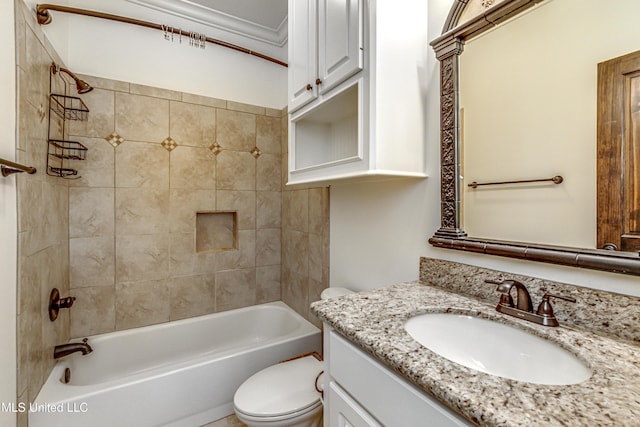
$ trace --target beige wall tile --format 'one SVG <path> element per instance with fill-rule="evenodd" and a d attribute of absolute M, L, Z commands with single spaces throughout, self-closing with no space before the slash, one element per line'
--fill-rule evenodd
<path fill-rule="evenodd" d="M 214 274 L 204 275 L 176 277 L 169 280 L 168 284 L 170 300 L 170 319 L 174 320 L 198 316 L 214 312 L 215 310 L 215 283 Z"/>
<path fill-rule="evenodd" d="M 255 268 L 256 238 L 256 234 L 255 230 L 240 230 L 238 233 L 238 249 L 236 250 L 226 251 L 217 253 L 216 262 L 216 267 L 217 271 L 225 270 Z"/>
<path fill-rule="evenodd" d="M 217 210 L 224 210 L 237 211 L 238 230 L 256 229 L 256 193 L 253 191 L 234 191 L 218 190 L 216 193 L 216 202 Z"/>
<path fill-rule="evenodd" d="M 263 191 L 279 191 L 281 184 L 281 161 L 279 155 L 271 154 L 262 154 L 256 161 L 256 189 Z"/>
<path fill-rule="evenodd" d="M 79 338 L 102 333 L 112 332 L 116 328 L 115 319 L 115 286 L 100 286 L 72 289 L 72 295 L 76 297 L 76 301 L 70 314 L 71 320 L 71 328 L 70 335 L 74 338 Z"/>
<path fill-rule="evenodd" d="M 41 181 L 30 179 L 17 179 L 16 183 L 17 187 L 18 231 L 22 232 L 38 228 L 38 224 L 40 221 L 40 210 L 42 205 L 43 195 L 43 185 Z M 24 178 L 24 176 L 19 175 L 15 178 Z"/>
<path fill-rule="evenodd" d="M 254 268 L 238 269 L 217 272 L 215 276 L 216 292 L 216 311 L 222 311 L 249 306 L 255 304 L 256 298 L 256 273 Z"/>
<path fill-rule="evenodd" d="M 324 255 L 324 245 L 323 236 L 312 234 L 308 234 L 309 262 L 309 278 L 318 281 L 322 281 L 323 277 L 323 267 L 327 261 Z"/>
<path fill-rule="evenodd" d="M 216 158 L 209 148 L 195 148 L 180 145 L 170 152 L 170 188 L 200 189 L 215 189 Z"/>
<path fill-rule="evenodd" d="M 265 113 L 266 116 L 273 117 L 281 118 L 282 116 L 282 110 L 280 109 L 266 108 Z"/>
<path fill-rule="evenodd" d="M 195 249 L 195 232 L 170 234 L 170 277 L 198 275 L 203 274 L 216 272 L 216 253 L 212 252 L 197 253 Z"/>
<path fill-rule="evenodd" d="M 281 229 L 260 229 L 256 231 L 256 266 L 261 266 L 280 265 L 281 261 Z"/>
<path fill-rule="evenodd" d="M 127 94 L 129 93 L 116 92 L 115 97 L 115 131 L 129 141 L 140 141 L 156 143 L 162 142 L 169 134 L 169 100 L 146 96 Z"/>
<path fill-rule="evenodd" d="M 230 110 L 245 112 L 251 113 L 253 114 L 264 115 L 266 110 L 265 107 L 231 101 L 227 101 L 227 109 Z"/>
<path fill-rule="evenodd" d="M 68 190 L 67 186 L 54 186 L 45 182 L 28 187 L 36 193 L 28 195 L 28 201 L 23 198 L 18 201 L 20 216 L 19 222 L 25 231 L 20 233 L 20 249 L 21 253 L 28 256 L 68 238 L 69 229 Z M 23 188 L 23 184 L 19 184 L 19 188 Z M 34 196 L 40 198 L 35 201 Z M 21 201 L 25 203 L 22 208 Z M 35 204 L 30 205 L 31 201 Z"/>
<path fill-rule="evenodd" d="M 114 235 L 84 238 L 71 238 L 69 241 L 70 265 L 69 286 L 73 289 L 89 287 L 113 287 L 115 283 L 115 248 Z"/>
<path fill-rule="evenodd" d="M 234 151 L 224 150 L 217 156 L 217 188 L 220 190 L 255 190 L 256 160 L 250 153 Z"/>
<path fill-rule="evenodd" d="M 207 148 L 216 141 L 216 109 L 212 107 L 181 102 L 173 101 L 170 104 L 170 136 L 181 146 L 191 146 Z"/>
<path fill-rule="evenodd" d="M 265 228 L 281 228 L 282 203 L 282 193 L 278 191 L 268 192 L 270 191 L 258 191 L 256 194 L 256 226 L 258 229 Z"/>
<path fill-rule="evenodd" d="M 44 320 L 41 315 L 31 315 L 24 313 L 18 316 L 18 347 L 21 354 L 18 361 L 18 387 L 27 393 L 29 401 L 33 401 L 43 382 L 43 378 L 45 371 L 44 353 L 42 331 L 42 325 Z"/>
<path fill-rule="evenodd" d="M 326 273 L 322 281 L 318 281 L 310 278 L 308 284 L 309 294 L 308 296 L 310 304 L 315 301 L 319 301 L 321 298 L 321 293 L 324 289 L 328 287 L 328 272 Z M 322 322 L 311 312 L 310 307 L 307 307 L 307 313 L 305 317 L 318 328 L 322 328 Z"/>
<path fill-rule="evenodd" d="M 116 284 L 124 282 L 147 280 L 164 279 L 168 278 L 169 264 L 169 249 L 168 234 L 160 234 L 156 235 L 146 235 L 118 236 L 116 239 Z"/>
<path fill-rule="evenodd" d="M 167 280 L 147 280 L 130 283 L 124 283 L 116 285 L 115 292 L 116 306 L 116 329 L 120 330 L 160 323 L 165 322 L 170 320 L 170 314 L 169 293 Z"/>
<path fill-rule="evenodd" d="M 47 159 L 43 156 L 36 158 L 34 151 L 45 153 L 45 150 L 33 150 L 44 145 L 47 138 L 47 105 L 43 102 L 34 106 L 28 100 L 26 94 L 28 90 L 29 82 L 25 71 L 19 68 L 18 77 L 18 89 L 19 93 L 17 99 L 21 113 L 18 118 L 18 143 L 17 148 L 28 152 L 29 150 L 34 159 L 43 160 Z M 41 161 L 33 166 L 44 172 L 45 162 Z"/>
<path fill-rule="evenodd" d="M 309 280 L 307 274 L 299 274 L 287 269 L 283 269 L 283 277 L 281 290 L 282 296 L 282 300 L 288 305 L 304 317 L 308 317 L 309 297 L 308 299 Z"/>
<path fill-rule="evenodd" d="M 69 193 L 69 238 L 113 235 L 115 229 L 114 214 L 113 210 L 114 202 L 114 190 L 109 188 L 70 188 Z"/>
<path fill-rule="evenodd" d="M 270 266 L 256 267 L 256 304 L 260 304 L 268 302 L 279 301 L 281 298 L 281 269 L 280 265 L 274 265 Z"/>
<path fill-rule="evenodd" d="M 295 190 L 293 191 L 287 191 L 283 192 L 283 228 L 304 232 L 309 232 L 309 207 L 308 190 Z"/>
<path fill-rule="evenodd" d="M 115 213 L 116 235 L 154 234 L 169 233 L 169 228 L 170 216 L 166 214 L 169 210 L 169 190 L 156 188 L 117 188 L 115 200 Z"/>
<path fill-rule="evenodd" d="M 283 230 L 282 234 L 283 244 L 282 261 L 283 259 L 283 267 L 306 277 L 309 272 L 309 254 L 308 235 L 305 233 L 293 230 Z"/>
<path fill-rule="evenodd" d="M 215 192 L 212 190 L 170 189 L 170 207 L 169 216 L 171 233 L 189 233 L 193 236 L 196 230 L 196 213 L 211 211 L 215 210 Z"/>
<path fill-rule="evenodd" d="M 131 94 L 142 95 L 164 99 L 180 101 L 182 98 L 182 93 L 177 91 L 138 84 L 130 83 L 130 88 L 129 90 Z"/>
<path fill-rule="evenodd" d="M 24 94 L 31 105 L 36 107 L 41 104 L 48 105 L 49 83 L 49 69 L 52 62 L 39 39 L 30 28 L 26 28 L 25 36 L 26 62 L 24 68 L 27 73 L 29 81 L 26 92 Z"/>
<path fill-rule="evenodd" d="M 256 146 L 256 116 L 253 114 L 227 110 L 218 109 L 216 117 L 216 141 L 226 150 L 244 151 L 248 152 Z"/>
<path fill-rule="evenodd" d="M 188 103 L 203 105 L 218 108 L 226 108 L 227 101 L 222 99 L 212 98 L 200 95 L 187 93 L 182 93 L 182 101 Z"/>
<path fill-rule="evenodd" d="M 116 187 L 124 187 L 169 188 L 169 162 L 170 154 L 164 147 L 158 144 L 143 143 L 127 140 L 116 148 Z"/>
<path fill-rule="evenodd" d="M 315 234 L 322 235 L 327 234 L 328 238 L 328 223 L 327 219 L 329 218 L 329 189 L 325 187 L 323 188 L 318 188 L 310 189 L 308 195 L 308 202 L 309 206 L 308 210 L 309 222 L 309 232 Z"/>
<path fill-rule="evenodd" d="M 279 116 L 277 117 L 257 116 L 256 121 L 257 128 L 256 133 L 256 144 L 263 152 L 281 155 L 281 140 L 282 134 L 281 121 Z"/>
<path fill-rule="evenodd" d="M 79 136 L 103 138 L 115 131 L 115 91 L 95 88 L 90 92 L 79 96 L 87 106 L 89 110 L 87 121 L 72 121 L 68 122 L 69 130 L 69 135 Z"/>
<path fill-rule="evenodd" d="M 43 263 L 41 259 L 43 250 L 33 255 L 29 256 L 21 254 L 18 265 L 19 282 L 17 308 L 18 314 L 27 313 L 35 314 L 40 313 L 40 291 L 45 279 L 47 272 L 41 267 Z"/>
<path fill-rule="evenodd" d="M 77 179 L 69 180 L 69 185 L 75 187 L 113 187 L 115 176 L 115 148 L 103 138 L 91 138 L 79 137 L 75 139 L 87 148 L 87 154 L 85 160 L 72 160 L 68 162 L 69 167 L 79 170 Z"/>

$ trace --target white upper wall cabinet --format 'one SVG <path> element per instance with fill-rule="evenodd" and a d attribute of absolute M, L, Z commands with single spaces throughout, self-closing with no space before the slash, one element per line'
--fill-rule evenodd
<path fill-rule="evenodd" d="M 289 0 L 289 169 L 288 184 L 327 183 L 347 178 L 425 177 L 425 97 L 427 76 L 424 68 L 429 47 L 427 37 L 427 6 L 425 0 L 397 0 L 393 2 L 372 0 Z"/>
<path fill-rule="evenodd" d="M 289 0 L 289 111 L 292 112 L 303 106 L 362 69 L 362 0 Z"/>

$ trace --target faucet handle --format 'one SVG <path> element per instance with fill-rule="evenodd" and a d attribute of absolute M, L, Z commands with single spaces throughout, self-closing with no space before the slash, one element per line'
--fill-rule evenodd
<path fill-rule="evenodd" d="M 538 315 L 546 316 L 551 317 L 549 316 L 554 316 L 553 309 L 550 303 L 549 298 L 555 298 L 560 299 L 574 303 L 577 302 L 575 298 L 558 295 L 549 293 L 545 293 L 543 297 L 541 302 L 538 307 L 537 312 Z"/>

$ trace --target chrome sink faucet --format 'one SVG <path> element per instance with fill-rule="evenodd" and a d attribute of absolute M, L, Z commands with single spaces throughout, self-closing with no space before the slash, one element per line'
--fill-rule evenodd
<path fill-rule="evenodd" d="M 501 293 L 499 302 L 496 308 L 496 311 L 546 326 L 560 326 L 549 301 L 552 297 L 575 303 L 577 301 L 573 298 L 549 293 L 545 293 L 535 313 L 533 311 L 533 304 L 529 293 L 525 285 L 520 282 L 513 280 L 496 281 L 492 280 L 485 280 L 486 283 L 490 283 L 498 285 L 496 291 Z M 516 300 L 515 305 L 511 294 L 511 289 L 516 288 Z"/>
<path fill-rule="evenodd" d="M 93 350 L 88 343 L 88 339 L 84 338 L 82 343 L 72 343 L 54 346 L 54 359 L 62 358 L 76 352 L 80 352 L 84 355 L 90 354 Z"/>

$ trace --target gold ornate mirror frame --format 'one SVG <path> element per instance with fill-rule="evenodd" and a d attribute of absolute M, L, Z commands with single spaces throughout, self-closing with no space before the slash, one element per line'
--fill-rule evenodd
<path fill-rule="evenodd" d="M 640 254 L 596 249 L 587 249 L 528 243 L 473 238 L 468 236 L 461 227 L 460 216 L 461 209 L 460 192 L 460 140 L 459 103 L 459 60 L 465 41 L 545 0 L 519 0 L 485 1 L 482 6 L 486 8 L 484 12 L 458 25 L 464 10 L 472 0 L 456 0 L 451 9 L 441 36 L 431 43 L 440 62 L 441 137 L 441 226 L 429 240 L 430 244 L 437 247 L 550 263 L 636 275 L 640 275 Z"/>

